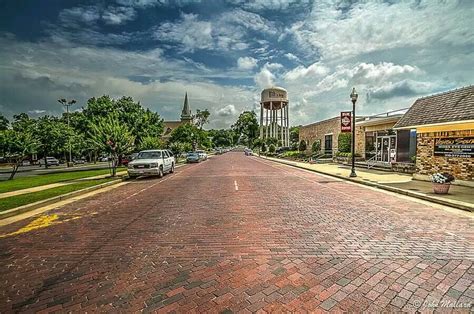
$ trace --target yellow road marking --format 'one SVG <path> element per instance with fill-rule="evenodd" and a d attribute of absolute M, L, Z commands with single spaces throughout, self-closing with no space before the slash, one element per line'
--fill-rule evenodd
<path fill-rule="evenodd" d="M 43 215 L 38 218 L 34 220 L 24 227 L 23 227 L 16 231 L 6 234 L 0 235 L 0 238 L 16 235 L 28 232 L 34 230 L 47 227 L 53 224 L 59 217 L 56 213 L 52 215 Z"/>

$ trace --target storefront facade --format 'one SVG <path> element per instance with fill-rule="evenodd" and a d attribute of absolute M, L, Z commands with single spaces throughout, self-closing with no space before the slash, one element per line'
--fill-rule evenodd
<path fill-rule="evenodd" d="M 416 155 L 416 171 L 414 175 L 416 179 L 428 180 L 430 175 L 437 172 L 448 172 L 454 175 L 458 184 L 474 186 L 474 85 L 464 88 L 418 99 L 408 111 L 395 126 L 397 132 L 416 129 L 417 148 Z"/>

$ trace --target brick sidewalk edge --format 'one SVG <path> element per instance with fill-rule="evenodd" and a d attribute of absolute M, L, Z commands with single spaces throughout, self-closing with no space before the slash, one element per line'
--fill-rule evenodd
<path fill-rule="evenodd" d="M 467 203 L 458 201 L 454 202 L 449 200 L 437 198 L 421 193 L 406 190 L 381 184 L 353 179 L 349 177 L 333 174 L 328 172 L 324 172 L 319 170 L 308 168 L 295 164 L 290 161 L 283 160 L 279 160 L 275 158 L 269 158 L 262 156 L 254 155 L 255 156 L 267 160 L 283 164 L 297 168 L 314 172 L 326 175 L 340 179 L 380 189 L 389 191 L 408 196 L 443 205 L 467 211 L 474 212 L 474 205 Z"/>

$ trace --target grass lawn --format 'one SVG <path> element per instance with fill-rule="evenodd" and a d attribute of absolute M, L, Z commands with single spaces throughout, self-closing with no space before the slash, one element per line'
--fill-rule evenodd
<path fill-rule="evenodd" d="M 98 170 L 93 170 L 75 171 L 59 173 L 52 173 L 48 174 L 14 178 L 13 180 L 1 181 L 0 184 L 0 193 L 8 192 L 50 184 L 78 179 L 100 175 L 109 174 L 109 169 L 96 169 Z M 126 168 L 117 168 L 117 172 Z"/>
<path fill-rule="evenodd" d="M 89 180 L 82 181 L 68 185 L 63 186 L 49 189 L 37 192 L 14 196 L 6 198 L 1 199 L 0 204 L 0 212 L 3 211 L 28 204 L 53 197 L 89 187 L 103 183 L 108 182 L 114 179 L 110 178 L 105 179 Z"/>

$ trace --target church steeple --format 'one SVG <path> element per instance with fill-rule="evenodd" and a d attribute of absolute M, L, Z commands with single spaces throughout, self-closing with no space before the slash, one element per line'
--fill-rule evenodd
<path fill-rule="evenodd" d="M 188 121 L 192 120 L 192 116 L 190 108 L 188 102 L 187 92 L 186 92 L 181 117 L 181 121 Z"/>

